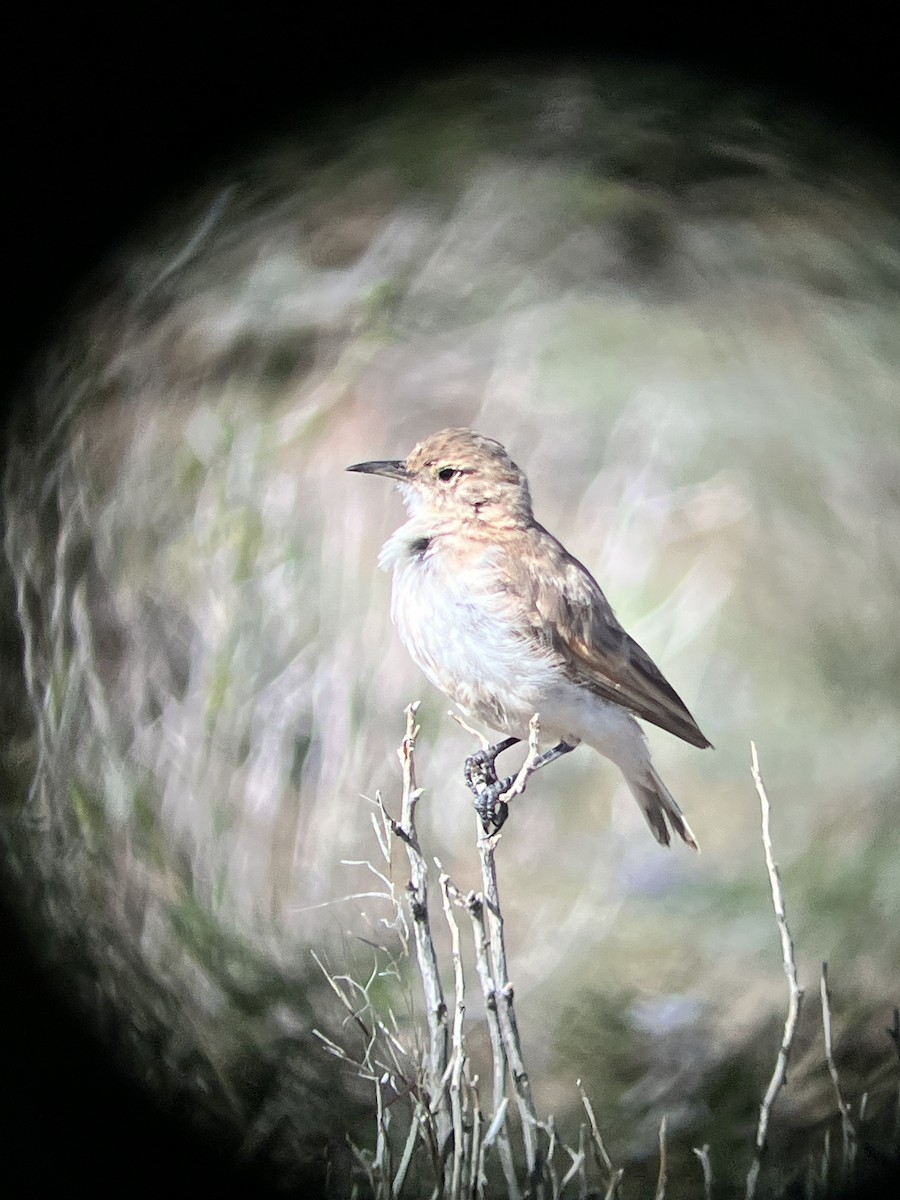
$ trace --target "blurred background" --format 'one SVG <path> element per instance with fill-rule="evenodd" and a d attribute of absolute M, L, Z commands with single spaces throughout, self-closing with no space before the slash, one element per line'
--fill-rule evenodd
<path fill-rule="evenodd" d="M 749 739 L 756 741 L 773 808 L 773 833 L 807 1002 L 789 1084 L 774 1118 L 775 1174 L 801 1165 L 835 1115 L 815 997 L 821 960 L 830 962 L 838 1062 L 853 1104 L 867 1091 L 871 1141 L 887 1145 L 897 1094 L 885 1028 L 898 995 L 900 711 L 900 409 L 898 403 L 900 232 L 896 170 L 847 134 L 755 94 L 662 68 L 475 69 L 398 91 L 269 142 L 157 213 L 108 260 L 35 364 L 20 417 L 11 426 L 5 472 L 3 833 L 16 900 L 65 991 L 89 1012 L 118 1056 L 156 1095 L 273 1168 L 286 1187 L 311 1163 L 346 1172 L 345 1131 L 364 1142 L 372 1118 L 369 1089 L 323 1050 L 312 1029 L 341 1038 L 341 1014 L 311 955 L 365 980 L 388 906 L 343 897 L 372 889 L 363 861 L 377 857 L 369 816 L 376 788 L 396 813 L 404 705 L 421 698 L 419 836 L 464 891 L 478 885 L 473 815 L 460 770 L 473 745 L 408 659 L 389 622 L 390 579 L 375 567 L 379 547 L 404 516 L 388 484 L 343 473 L 349 462 L 404 456 L 423 435 L 459 423 L 501 440 L 529 476 L 537 516 L 595 574 L 623 623 L 666 673 L 717 748 L 704 754 L 649 728 L 656 764 L 690 819 L 704 853 L 658 848 L 614 769 L 585 749 L 536 776 L 505 829 L 498 854 L 512 978 L 536 1103 L 576 1142 L 581 1078 L 626 1180 L 655 1180 L 658 1121 L 669 1114 L 671 1195 L 692 1194 L 699 1179 L 691 1148 L 708 1141 L 722 1185 L 742 1183 L 760 1097 L 773 1067 L 787 997 L 749 769 Z M 470 1050 L 483 1071 L 485 1047 L 475 995 L 469 997 Z M 399 1011 L 415 978 L 384 986 Z"/>

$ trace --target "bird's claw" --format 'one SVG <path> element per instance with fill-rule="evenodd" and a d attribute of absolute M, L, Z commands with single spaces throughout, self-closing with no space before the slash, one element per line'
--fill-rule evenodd
<path fill-rule="evenodd" d="M 464 768 L 464 778 L 467 786 L 478 796 L 480 789 L 498 781 L 494 764 L 496 755 L 491 753 L 492 747 L 469 756 L 465 761 Z"/>
<path fill-rule="evenodd" d="M 477 795 L 483 787 L 495 785 L 498 781 L 495 766 L 495 762 L 498 756 L 507 749 L 518 743 L 519 738 L 511 737 L 494 745 L 488 746 L 465 759 L 464 776 L 467 786 Z"/>
<path fill-rule="evenodd" d="M 507 792 L 514 782 L 514 778 L 510 777 L 504 780 L 495 782 L 478 793 L 475 802 L 475 808 L 481 820 L 484 833 L 488 836 L 499 831 L 507 819 L 509 811 L 508 804 L 500 798 Z"/>
<path fill-rule="evenodd" d="M 519 739 L 512 738 L 481 750 L 466 759 L 464 769 L 465 782 L 475 796 L 475 807 L 486 835 L 497 832 L 508 818 L 508 805 L 502 799 L 512 786 L 516 777 L 511 776 L 502 780 L 498 779 L 495 763 L 498 755 L 515 743 Z"/>

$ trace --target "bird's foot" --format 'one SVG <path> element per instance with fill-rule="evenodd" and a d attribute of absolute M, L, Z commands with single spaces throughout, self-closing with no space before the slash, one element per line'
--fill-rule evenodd
<path fill-rule="evenodd" d="M 509 777 L 503 780 L 498 780 L 477 793 L 475 801 L 475 808 L 481 820 L 485 835 L 489 836 L 499 831 L 507 819 L 509 813 L 508 804 L 501 798 L 512 786 L 514 782 L 514 777 Z"/>
<path fill-rule="evenodd" d="M 520 739 L 512 737 L 480 751 L 466 759 L 464 770 L 465 782 L 475 796 L 475 806 L 486 835 L 498 831 L 508 817 L 508 806 L 500 799 L 513 785 L 515 777 L 508 777 L 502 780 L 498 778 L 495 763 L 500 753 L 516 744 Z"/>
<path fill-rule="evenodd" d="M 504 751 L 519 742 L 518 738 L 510 737 L 494 745 L 488 747 L 468 757 L 465 762 L 464 771 L 465 782 L 470 789 L 478 797 L 485 787 L 490 787 L 498 783 L 495 765 L 496 758 Z"/>

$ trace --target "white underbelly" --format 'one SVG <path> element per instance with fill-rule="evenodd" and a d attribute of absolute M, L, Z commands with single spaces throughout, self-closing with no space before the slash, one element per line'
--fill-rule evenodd
<path fill-rule="evenodd" d="M 491 575 L 483 571 L 450 572 L 430 554 L 415 556 L 398 553 L 402 544 L 399 536 L 385 547 L 382 558 L 394 566 L 392 615 L 403 642 L 431 683 L 451 698 L 468 717 L 498 732 L 526 739 L 532 715 L 540 714 L 542 742 L 588 743 L 626 771 L 638 769 L 648 756 L 642 730 L 628 711 L 569 680 L 557 655 L 538 648 L 526 627 L 520 631 L 508 596 L 499 588 L 490 589 Z"/>
<path fill-rule="evenodd" d="M 397 567 L 394 574 L 392 615 L 405 646 L 432 684 L 449 696 L 466 715 L 498 731 L 521 737 L 527 736 L 529 718 L 540 709 L 540 703 L 558 683 L 559 670 L 549 655 L 537 653 L 501 614 L 499 598 L 475 594 L 458 580 L 442 580 L 426 561 L 411 560 Z"/>

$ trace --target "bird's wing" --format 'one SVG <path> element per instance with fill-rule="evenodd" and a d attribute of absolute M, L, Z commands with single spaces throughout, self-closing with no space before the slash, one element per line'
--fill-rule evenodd
<path fill-rule="evenodd" d="M 520 556 L 516 573 L 519 596 L 528 597 L 528 621 L 536 641 L 559 657 L 566 674 L 575 682 L 699 748 L 712 745 L 702 733 L 687 708 L 642 647 L 627 634 L 617 620 L 602 590 L 584 566 L 571 556 L 560 543 L 539 525 L 535 531 L 539 541 L 534 553 Z"/>

